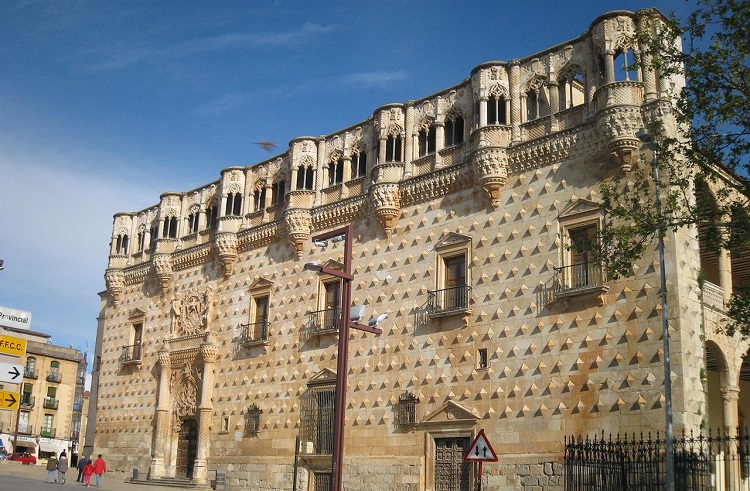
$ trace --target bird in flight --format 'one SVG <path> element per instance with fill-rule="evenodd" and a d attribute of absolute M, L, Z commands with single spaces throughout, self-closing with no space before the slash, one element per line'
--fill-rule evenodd
<path fill-rule="evenodd" d="M 258 145 L 265 150 L 270 152 L 272 149 L 278 146 L 278 144 L 274 142 L 270 141 L 259 141 L 261 142 L 256 142 L 254 143 Z"/>

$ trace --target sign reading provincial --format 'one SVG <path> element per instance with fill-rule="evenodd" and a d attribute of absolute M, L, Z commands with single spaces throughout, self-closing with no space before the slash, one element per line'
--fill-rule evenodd
<path fill-rule="evenodd" d="M 11 410 L 18 410 L 19 404 L 19 398 L 18 394 L 12 392 L 6 391 L 0 391 L 0 409 Z"/>
<path fill-rule="evenodd" d="M 464 455 L 463 460 L 469 462 L 497 462 L 498 458 L 484 433 L 482 428 L 475 438 L 466 454 Z"/>
<path fill-rule="evenodd" d="M 22 356 L 26 353 L 27 341 L 24 339 L 6 335 L 0 335 L 0 353 L 18 357 Z"/>
<path fill-rule="evenodd" d="M 31 325 L 31 312 L 19 310 L 4 306 L 0 306 L 0 326 L 24 329 L 30 329 Z"/>

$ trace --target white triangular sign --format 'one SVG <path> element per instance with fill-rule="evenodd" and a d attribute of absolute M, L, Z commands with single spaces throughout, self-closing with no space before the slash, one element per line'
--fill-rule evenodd
<path fill-rule="evenodd" d="M 483 428 L 477 435 L 463 458 L 464 461 L 473 462 L 497 462 L 498 458 L 484 433 Z"/>

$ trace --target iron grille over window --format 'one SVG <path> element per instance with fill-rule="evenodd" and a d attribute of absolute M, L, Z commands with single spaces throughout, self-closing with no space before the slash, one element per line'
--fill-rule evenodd
<path fill-rule="evenodd" d="M 314 472 L 314 491 L 330 491 L 332 488 L 332 474 L 328 472 Z"/>
<path fill-rule="evenodd" d="M 409 392 L 405 392 L 400 397 L 396 409 L 396 424 L 400 426 L 408 426 L 416 424 L 416 404 L 419 402 L 417 397 L 413 394 Z"/>
<path fill-rule="evenodd" d="M 335 384 L 331 383 L 312 387 L 306 392 L 302 401 L 301 414 L 301 440 L 311 443 L 305 451 L 314 455 L 332 455 L 334 435 L 334 414 Z"/>
<path fill-rule="evenodd" d="M 246 434 L 253 435 L 257 435 L 260 430 L 260 415 L 262 414 L 262 410 L 255 404 L 252 404 L 248 409 L 245 415 L 245 428 Z"/>

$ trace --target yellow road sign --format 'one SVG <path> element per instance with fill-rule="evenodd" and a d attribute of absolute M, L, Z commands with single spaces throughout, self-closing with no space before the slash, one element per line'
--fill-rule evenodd
<path fill-rule="evenodd" d="M 6 354 L 19 357 L 24 355 L 26 353 L 27 343 L 25 339 L 14 337 L 6 335 L 0 335 L 0 353 Z"/>
<path fill-rule="evenodd" d="M 0 409 L 11 410 L 18 410 L 19 404 L 19 395 L 16 393 L 5 391 L 0 391 Z"/>

